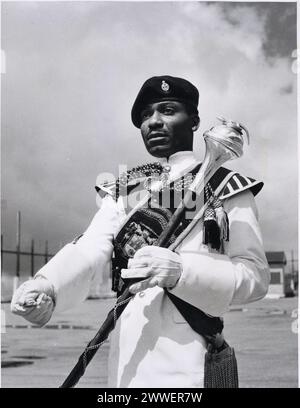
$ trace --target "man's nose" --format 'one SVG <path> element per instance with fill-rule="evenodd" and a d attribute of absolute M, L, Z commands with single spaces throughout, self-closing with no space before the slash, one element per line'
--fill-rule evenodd
<path fill-rule="evenodd" d="M 163 124 L 162 118 L 160 112 L 156 111 L 154 111 L 152 115 L 149 119 L 149 123 L 148 124 L 149 128 L 153 129 L 154 128 L 160 128 Z"/>

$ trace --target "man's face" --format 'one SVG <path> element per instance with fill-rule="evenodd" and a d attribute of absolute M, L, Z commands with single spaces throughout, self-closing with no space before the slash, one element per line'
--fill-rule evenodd
<path fill-rule="evenodd" d="M 184 104 L 176 101 L 162 101 L 147 105 L 141 114 L 142 123 L 141 126 L 141 132 L 147 151 L 152 155 L 156 157 L 167 157 L 179 151 L 188 150 L 192 150 L 193 132 L 192 128 L 193 124 L 191 117 L 187 112 Z"/>

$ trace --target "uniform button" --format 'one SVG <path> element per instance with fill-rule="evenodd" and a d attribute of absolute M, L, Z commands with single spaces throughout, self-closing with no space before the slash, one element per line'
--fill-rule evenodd
<path fill-rule="evenodd" d="M 139 294 L 139 298 L 140 296 L 141 298 L 145 296 L 145 294 L 142 290 Z"/>

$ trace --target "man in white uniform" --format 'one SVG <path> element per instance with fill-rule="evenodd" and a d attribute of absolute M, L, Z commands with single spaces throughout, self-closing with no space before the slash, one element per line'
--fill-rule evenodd
<path fill-rule="evenodd" d="M 143 277 L 143 281 L 131 285 L 130 290 L 135 296 L 129 303 L 119 319 L 110 339 L 109 372 L 109 387 L 204 387 L 204 363 L 207 344 L 205 337 L 194 331 L 186 321 L 167 295 L 165 289 L 178 298 L 202 311 L 208 316 L 221 317 L 232 304 L 243 304 L 260 299 L 266 294 L 269 282 L 269 273 L 262 242 L 254 196 L 263 184 L 224 169 L 227 180 L 219 194 L 218 208 L 211 208 L 214 223 L 217 219 L 216 214 L 220 208 L 229 220 L 229 237 L 219 237 L 219 244 L 215 245 L 203 230 L 205 219 L 200 219 L 174 250 L 155 246 L 155 240 L 147 235 L 151 229 L 142 223 L 137 227 L 148 244 L 131 254 L 127 267 L 121 266 L 121 279 Z M 108 192 L 103 198 L 101 207 L 81 238 L 67 245 L 38 272 L 33 280 L 26 282 L 14 293 L 11 306 L 12 311 L 23 316 L 33 324 L 46 325 L 54 312 L 68 309 L 86 298 L 92 280 L 96 273 L 106 273 L 110 270 L 116 237 L 137 210 L 127 206 L 131 192 L 117 194 L 102 186 L 98 186 L 99 193 Z M 161 175 L 167 176 L 167 187 L 197 167 L 199 163 L 193 153 L 193 134 L 199 127 L 198 104 L 198 90 L 189 82 L 180 78 L 163 76 L 151 78 L 144 83 L 132 108 L 132 120 L 134 125 L 140 129 L 147 151 L 159 161 L 153 166 L 159 173 L 156 190 L 163 185 Z M 149 187 L 144 203 L 155 195 Z M 128 251 L 132 249 L 130 238 L 124 244 Z M 240 133 L 236 129 L 231 128 L 227 131 Z"/>

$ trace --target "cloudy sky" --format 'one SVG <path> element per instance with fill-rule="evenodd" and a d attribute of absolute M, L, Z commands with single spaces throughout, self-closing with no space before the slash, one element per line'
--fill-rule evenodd
<path fill-rule="evenodd" d="M 19 209 L 22 213 L 22 249 L 29 249 L 31 237 L 35 239 L 40 249 L 48 239 L 50 251 L 56 251 L 63 242 L 68 242 L 85 229 L 96 210 L 94 185 L 97 175 L 104 171 L 116 173 L 120 162 L 131 166 L 152 160 L 145 150 L 138 130 L 130 122 L 131 106 L 142 83 L 150 76 L 166 74 L 185 77 L 199 88 L 201 125 L 196 135 L 195 150 L 199 159 L 203 157 L 202 133 L 216 122 L 215 116 L 220 115 L 239 121 L 249 127 L 251 143 L 243 157 L 229 166 L 244 174 L 265 181 L 265 186 L 257 199 L 266 250 L 285 250 L 290 259 L 290 251 L 297 248 L 297 147 L 296 84 L 295 61 L 291 54 L 296 47 L 296 3 L 136 2 L 2 2 L 2 48 L 5 52 L 5 72 L 2 76 L 2 225 L 6 249 L 15 246 L 16 214 Z"/>

